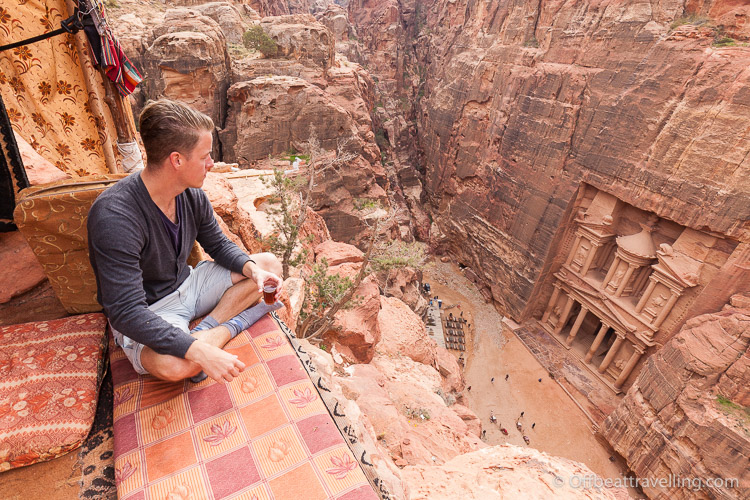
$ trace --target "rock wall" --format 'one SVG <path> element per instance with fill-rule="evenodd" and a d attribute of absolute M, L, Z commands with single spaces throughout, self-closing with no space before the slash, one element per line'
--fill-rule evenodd
<path fill-rule="evenodd" d="M 617 451 L 626 459 L 629 466 L 640 478 L 655 480 L 671 477 L 732 480 L 738 481 L 733 485 L 706 484 L 700 491 L 692 489 L 695 483 L 685 486 L 660 486 L 653 482 L 643 487 L 644 492 L 652 499 L 746 498 L 750 488 L 750 387 L 747 382 L 750 375 L 750 300 L 737 296 L 732 303 L 745 308 L 731 307 L 719 312 L 690 319 L 679 334 L 647 361 L 637 380 L 615 411 L 605 420 L 602 433 Z"/>
<path fill-rule="evenodd" d="M 363 0 L 349 4 L 349 13 L 361 40 L 377 53 L 368 58 L 373 75 L 390 75 L 401 93 L 415 95 L 417 142 L 423 154 L 421 161 L 426 200 L 434 222 L 430 243 L 473 269 L 483 284 L 502 283 L 492 296 L 513 318 L 522 319 L 568 207 L 582 183 L 588 183 L 637 207 L 689 227 L 716 231 L 737 239 L 748 239 L 750 213 L 748 163 L 747 109 L 750 104 L 750 48 L 738 46 L 720 47 L 713 43 L 717 35 L 732 33 L 740 42 L 748 37 L 744 23 L 750 7 L 740 2 L 714 1 L 538 2 L 508 1 L 371 2 Z M 408 123 L 408 111 L 401 116 Z"/>
<path fill-rule="evenodd" d="M 113 27 L 127 53 L 144 74 L 145 80 L 132 99 L 136 117 L 147 100 L 165 97 L 182 100 L 211 116 L 217 128 L 214 144 L 214 159 L 238 163 L 244 168 L 267 162 L 269 156 L 282 157 L 293 151 L 308 153 L 309 141 L 314 134 L 324 153 L 330 154 L 339 148 L 355 157 L 341 168 L 319 175 L 311 206 L 325 218 L 334 238 L 358 244 L 366 232 L 362 213 L 355 208 L 356 199 L 376 200 L 384 206 L 390 205 L 386 191 L 389 181 L 383 168 L 369 112 L 372 102 L 372 83 L 366 71 L 335 53 L 335 40 L 332 31 L 310 15 L 313 5 L 303 1 L 272 4 L 276 7 L 219 2 L 204 3 L 189 1 L 190 8 L 172 8 L 162 12 L 156 7 L 129 0 L 122 0 L 122 8 L 113 11 Z M 279 46 L 279 55 L 270 59 L 237 47 L 244 29 L 250 26 L 250 19 L 255 19 Z M 253 5 L 261 12 L 284 15 L 256 18 L 241 14 Z M 338 29 L 345 32 L 339 10 Z M 232 43 L 232 58 L 229 54 L 228 42 Z"/>

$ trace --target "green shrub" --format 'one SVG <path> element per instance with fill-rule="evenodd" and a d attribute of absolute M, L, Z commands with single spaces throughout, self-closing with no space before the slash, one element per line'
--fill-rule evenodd
<path fill-rule="evenodd" d="M 673 30 L 680 26 L 689 24 L 699 26 L 707 23 L 711 20 L 704 16 L 700 16 L 695 14 L 691 14 L 680 17 L 674 20 L 670 26 L 670 29 Z"/>
<path fill-rule="evenodd" d="M 716 38 L 713 44 L 714 46 L 719 47 L 726 47 L 733 46 L 737 45 L 737 41 L 734 39 L 730 37 L 724 36 L 723 36 Z"/>
<path fill-rule="evenodd" d="M 262 53 L 264 57 L 273 57 L 277 55 L 279 51 L 279 46 L 263 29 L 260 25 L 255 25 L 243 34 L 243 45 L 249 49 L 257 50 Z"/>

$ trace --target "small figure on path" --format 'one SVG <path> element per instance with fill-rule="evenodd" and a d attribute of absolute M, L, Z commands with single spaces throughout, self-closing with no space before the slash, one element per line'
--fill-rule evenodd
<path fill-rule="evenodd" d="M 491 378 L 491 383 L 494 383 L 494 377 Z"/>
<path fill-rule="evenodd" d="M 490 422 L 492 423 L 496 423 L 497 420 L 493 412 L 491 412 L 490 417 Z"/>
<path fill-rule="evenodd" d="M 516 426 L 518 430 L 522 432 L 522 425 L 520 421 L 516 421 Z"/>
<path fill-rule="evenodd" d="M 530 440 L 528 436 L 524 435 L 523 434 L 523 438 L 524 442 L 528 445 L 530 444 Z"/>
<path fill-rule="evenodd" d="M 520 418 L 523 418 L 525 413 L 523 410 L 520 415 Z"/>
<path fill-rule="evenodd" d="M 541 383 L 542 382 L 542 378 L 539 378 L 538 381 L 539 382 Z"/>
<path fill-rule="evenodd" d="M 535 427 L 535 423 L 532 424 L 532 429 L 536 428 Z"/>
<path fill-rule="evenodd" d="M 468 390 L 470 393 L 471 389 L 471 386 L 468 386 L 467 388 L 467 392 Z"/>
<path fill-rule="evenodd" d="M 508 381 L 509 377 L 509 374 L 506 374 L 505 377 L 505 381 Z"/>
<path fill-rule="evenodd" d="M 482 430 L 482 439 L 484 439 L 486 435 L 486 430 Z"/>
<path fill-rule="evenodd" d="M 502 429 L 500 429 L 503 434 L 507 436 L 508 434 L 508 432 L 506 428 L 502 427 L 500 428 Z"/>
<path fill-rule="evenodd" d="M 438 299 L 438 306 L 440 310 L 442 307 L 442 303 L 443 303 L 442 299 Z"/>

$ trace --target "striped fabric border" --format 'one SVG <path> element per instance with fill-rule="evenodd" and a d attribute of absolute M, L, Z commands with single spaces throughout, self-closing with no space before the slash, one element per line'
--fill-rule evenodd
<path fill-rule="evenodd" d="M 357 459 L 364 474 L 370 484 L 382 500 L 389 500 L 393 498 L 389 490 L 378 476 L 373 465 L 368 458 L 368 451 L 358 440 L 355 433 L 351 427 L 350 421 L 344 412 L 343 407 L 326 386 L 325 382 L 315 367 L 306 351 L 302 347 L 294 333 L 279 317 L 275 311 L 271 315 L 278 324 L 282 332 L 284 332 L 321 398 L 334 422 L 354 455 Z"/>

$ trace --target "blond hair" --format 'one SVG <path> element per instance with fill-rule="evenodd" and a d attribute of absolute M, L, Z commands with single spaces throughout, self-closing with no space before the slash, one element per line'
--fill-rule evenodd
<path fill-rule="evenodd" d="M 148 165 L 158 166 L 173 152 L 178 152 L 187 155 L 193 150 L 202 132 L 207 131 L 211 132 L 215 129 L 211 118 L 183 103 L 167 99 L 160 99 L 156 101 L 149 101 L 142 111 L 139 118 L 139 128 L 147 156 Z"/>

